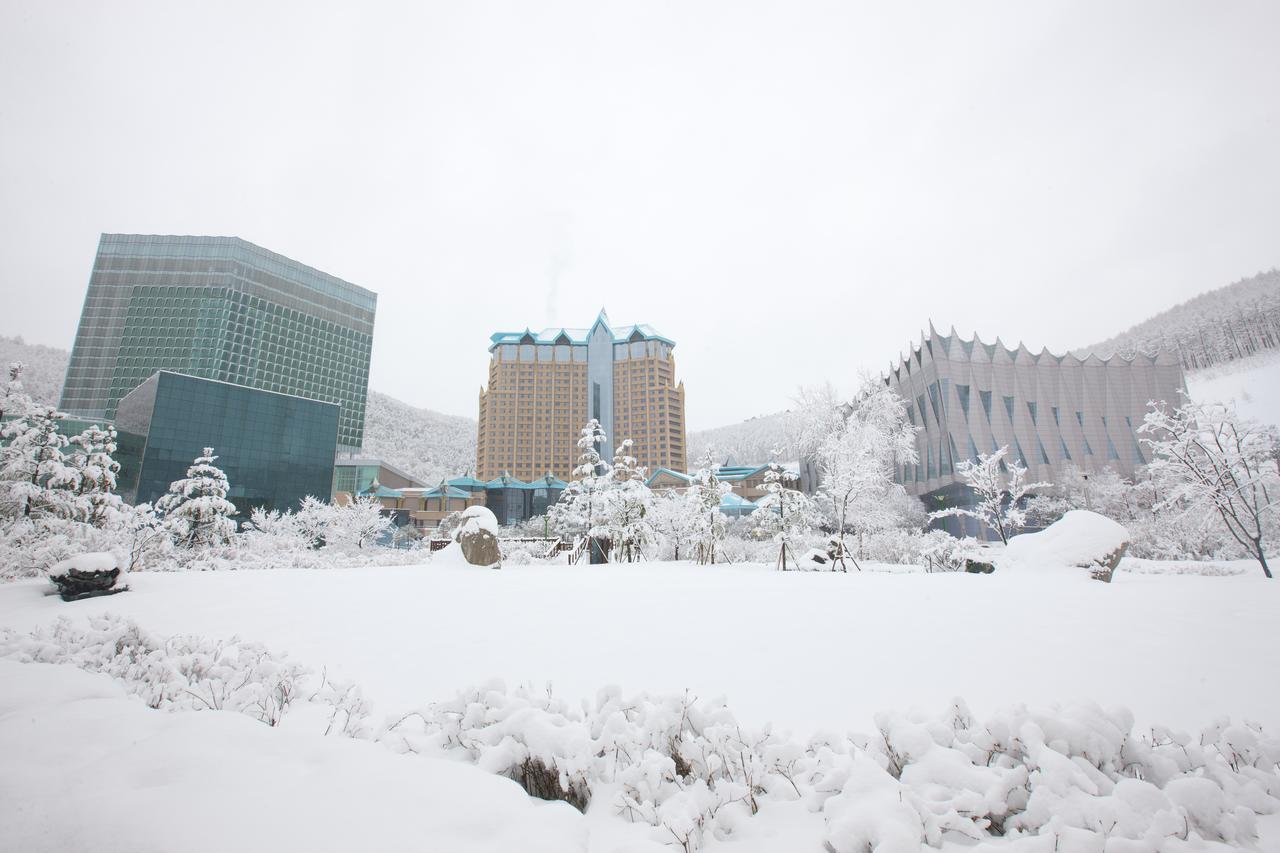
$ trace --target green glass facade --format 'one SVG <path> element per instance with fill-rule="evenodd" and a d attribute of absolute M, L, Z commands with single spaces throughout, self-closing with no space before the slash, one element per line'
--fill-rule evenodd
<path fill-rule="evenodd" d="M 213 447 L 220 466 L 228 476 L 231 490 L 228 496 L 244 518 L 256 506 L 282 510 L 293 509 L 308 495 L 327 499 L 333 477 L 340 409 L 338 405 L 168 372 L 156 373 L 118 401 L 116 426 L 120 439 L 119 462 L 131 475 L 120 493 L 128 502 L 153 502 L 167 491 L 170 483 L 185 476 L 186 470 L 205 447 Z"/>
<path fill-rule="evenodd" d="M 237 238 L 103 234 L 101 239 L 69 365 L 60 408 L 74 416 L 115 418 L 118 401 L 157 371 L 166 370 L 340 405 L 339 445 L 356 448 L 362 444 L 376 294 Z"/>

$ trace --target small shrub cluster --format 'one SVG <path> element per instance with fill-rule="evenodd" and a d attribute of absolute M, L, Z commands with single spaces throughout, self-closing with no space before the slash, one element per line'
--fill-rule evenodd
<path fill-rule="evenodd" d="M 132 621 L 110 616 L 90 618 L 84 628 L 62 617 L 49 628 L 22 634 L 9 629 L 0 630 L 0 657 L 27 662 L 70 664 L 87 671 L 104 673 L 116 679 L 150 707 L 165 710 L 226 710 L 241 713 L 276 727 L 296 703 L 316 703 L 330 711 L 329 731 L 354 736 L 363 733 L 368 711 L 360 690 L 353 685 L 336 684 L 309 668 L 272 653 L 261 644 L 233 638 L 221 642 L 194 635 L 178 635 L 165 639 L 144 630 Z"/>

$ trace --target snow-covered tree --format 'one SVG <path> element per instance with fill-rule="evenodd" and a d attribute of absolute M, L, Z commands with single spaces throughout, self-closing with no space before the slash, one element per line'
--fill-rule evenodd
<path fill-rule="evenodd" d="M 77 473 L 76 495 L 82 503 L 82 509 L 86 514 L 86 521 L 96 527 L 102 527 L 107 523 L 109 511 L 120 506 L 123 501 L 115 493 L 120 465 L 114 458 L 117 447 L 117 434 L 113 425 L 104 429 L 96 425 L 88 428 L 70 440 L 70 460 Z"/>
<path fill-rule="evenodd" d="M 608 465 L 602 458 L 599 448 L 607 439 L 598 420 L 592 419 L 582 428 L 577 444 L 579 451 L 578 463 L 573 472 L 573 478 L 557 502 L 548 509 L 549 527 L 564 537 L 590 536 L 594 540 L 605 540 L 609 533 L 603 523 L 605 496 L 610 487 L 611 473 Z M 593 545 L 592 559 L 596 561 L 603 558 L 603 553 L 596 553 L 597 546 Z"/>
<path fill-rule="evenodd" d="M 32 405 L 32 401 L 25 389 L 22 381 L 22 377 L 25 367 L 22 362 L 13 362 L 8 367 L 7 378 L 0 390 L 0 419 L 27 414 Z"/>
<path fill-rule="evenodd" d="M 1026 525 L 1025 503 L 1029 492 L 1049 487 L 1048 483 L 1026 483 L 1027 469 L 1016 462 L 1004 463 L 1009 449 L 1007 445 L 990 454 L 980 454 L 977 460 L 966 460 L 956 465 L 956 471 L 974 493 L 977 500 L 975 508 L 953 507 L 931 513 L 930 518 L 937 519 L 952 516 L 973 517 L 997 533 L 1003 544 Z M 1007 475 L 1001 468 L 1007 468 Z"/>
<path fill-rule="evenodd" d="M 604 523 L 611 543 L 611 559 L 616 562 L 633 562 L 642 559 L 644 546 L 652 542 L 652 530 L 646 518 L 653 504 L 653 494 L 645 482 L 646 471 L 630 453 L 634 443 L 630 438 L 618 445 L 613 461 L 609 487 L 604 493 Z"/>
<path fill-rule="evenodd" d="M 171 484 L 167 493 L 157 501 L 156 507 L 177 545 L 188 549 L 227 544 L 235 533 L 235 524 L 232 519 L 237 509 L 226 497 L 229 491 L 229 484 L 225 473 L 214 464 L 218 457 L 213 455 L 213 448 L 204 448 L 202 455 L 196 458 L 186 473 L 186 477 Z"/>
<path fill-rule="evenodd" d="M 875 377 L 864 377 L 860 391 L 853 403 L 840 405 L 830 387 L 803 390 L 797 401 L 802 444 L 806 457 L 818 470 L 821 505 L 828 511 L 837 563 L 846 571 L 847 537 L 852 531 L 861 536 L 902 523 L 903 488 L 894 482 L 895 466 L 916 463 L 915 428 L 910 424 L 902 398 Z"/>
<path fill-rule="evenodd" d="M 698 463 L 698 467 L 691 476 L 691 483 L 684 495 L 690 518 L 695 557 L 699 564 L 714 564 L 728 528 L 728 520 L 720 509 L 723 497 L 732 491 L 731 486 L 719 479 L 717 462 L 714 449 L 709 449 Z"/>
<path fill-rule="evenodd" d="M 679 561 L 683 552 L 686 556 L 690 552 L 701 514 L 692 514 L 685 495 L 674 491 L 665 491 L 654 495 L 646 519 L 664 556 L 669 553 L 672 559 Z"/>
<path fill-rule="evenodd" d="M 65 416 L 52 407 L 31 404 L 17 418 L 0 427 L 0 436 L 6 443 L 0 450 L 0 513 L 6 516 L 34 520 L 45 518 L 73 518 L 78 514 L 79 506 L 75 491 L 79 479 L 78 472 L 64 452 L 68 444 L 68 438 L 58 432 L 58 424 Z"/>
<path fill-rule="evenodd" d="M 1176 507 L 1180 501 L 1203 514 L 1213 511 L 1230 535 L 1258 561 L 1267 579 L 1273 577 L 1266 559 L 1264 538 L 1280 512 L 1280 435 L 1276 428 L 1238 417 L 1234 408 L 1219 404 L 1203 404 L 1188 400 L 1174 410 L 1164 403 L 1155 403 L 1139 430 L 1155 456 L 1148 467 L 1162 494 L 1157 509 Z"/>
<path fill-rule="evenodd" d="M 299 537 L 312 549 L 319 549 L 325 546 L 335 507 L 328 503 L 313 496 L 305 496 L 296 512 L 292 513 L 292 523 Z"/>
<path fill-rule="evenodd" d="M 770 537 L 779 547 L 777 562 L 778 568 L 784 571 L 789 569 L 788 560 L 796 564 L 795 545 L 803 540 L 822 520 L 811 499 L 795 488 L 799 475 L 784 469 L 776 462 L 770 462 L 764 477 L 763 488 L 767 493 L 757 501 L 757 508 L 750 517 L 757 537 Z"/>
<path fill-rule="evenodd" d="M 376 542 L 391 531 L 393 524 L 390 518 L 382 512 L 382 506 L 375 498 L 368 496 L 361 496 L 346 504 L 332 507 L 324 538 L 328 546 L 354 546 L 359 549 Z"/>

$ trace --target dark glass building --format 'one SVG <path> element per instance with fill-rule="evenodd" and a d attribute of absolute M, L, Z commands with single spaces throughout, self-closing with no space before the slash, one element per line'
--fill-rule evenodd
<path fill-rule="evenodd" d="M 170 483 L 186 476 L 186 470 L 205 447 L 213 447 L 220 468 L 227 474 L 230 486 L 229 498 L 245 518 L 253 507 L 283 510 L 294 509 L 306 495 L 327 499 L 333 479 L 340 407 L 335 404 L 164 371 L 160 371 L 119 400 L 115 422 L 118 433 L 122 497 L 130 503 L 153 502 L 167 491 Z"/>
<path fill-rule="evenodd" d="M 115 418 L 118 402 L 157 371 L 171 371 L 340 405 L 339 441 L 344 447 L 358 448 L 362 443 L 377 294 L 237 238 L 104 234 L 101 238 L 70 359 L 60 408 L 76 418 Z"/>

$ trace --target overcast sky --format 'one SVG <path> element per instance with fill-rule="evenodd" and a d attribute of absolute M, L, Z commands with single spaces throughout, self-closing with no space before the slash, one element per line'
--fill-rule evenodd
<path fill-rule="evenodd" d="M 30 2 L 0 2 L 0 332 L 69 349 L 100 232 L 237 235 L 379 293 L 371 386 L 415 405 L 474 417 L 491 332 L 549 325 L 588 326 L 602 305 L 617 323 L 648 322 L 674 341 L 692 429 L 715 426 L 786 407 L 797 385 L 830 380 L 848 389 L 861 368 L 883 370 L 927 322 L 1060 351 L 1105 338 L 1185 298 L 1280 264 L 1280 2 L 1005 3 L 473 2 L 407 4 Z"/>

